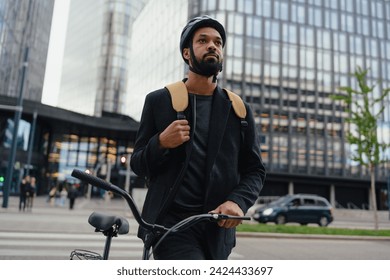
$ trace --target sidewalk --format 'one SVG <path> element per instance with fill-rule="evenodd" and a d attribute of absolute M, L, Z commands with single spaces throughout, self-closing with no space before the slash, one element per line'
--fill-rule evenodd
<path fill-rule="evenodd" d="M 33 207 L 31 211 L 20 212 L 18 208 L 20 198 L 12 196 L 9 199 L 8 208 L 0 208 L 0 231 L 45 232 L 55 232 L 72 233 L 89 232 L 94 229 L 88 223 L 88 217 L 93 211 L 102 212 L 109 214 L 122 216 L 128 219 L 130 226 L 130 233 L 135 234 L 139 228 L 136 222 L 132 217 L 132 214 L 125 200 L 120 198 L 115 198 L 107 201 L 102 199 L 95 198 L 89 199 L 77 197 L 73 211 L 69 209 L 68 200 L 64 207 L 54 206 L 47 202 L 47 196 L 41 196 L 35 197 Z M 364 228 L 373 229 L 373 213 L 369 211 L 357 210 L 348 210 L 334 209 L 335 220 L 329 227 L 360 228 Z M 390 224 L 387 211 L 378 211 L 379 225 L 379 229 L 390 229 Z M 252 237 L 260 236 L 269 237 L 270 234 L 262 233 L 237 233 L 241 236 Z M 275 234 L 271 235 L 275 237 L 286 237 L 285 235 Z M 306 234 L 303 238 L 309 238 Z M 293 236 L 298 238 L 298 235 Z"/>
<path fill-rule="evenodd" d="M 115 198 L 108 201 L 95 198 L 91 199 L 81 198 L 77 198 L 75 204 L 74 209 L 70 210 L 68 200 L 64 207 L 51 205 L 47 201 L 47 197 L 39 196 L 34 198 L 32 210 L 20 211 L 18 207 L 19 201 L 19 197 L 9 197 L 8 208 L 0 208 L 0 231 L 44 232 L 51 232 L 74 233 L 89 232 L 93 231 L 92 226 L 88 224 L 88 217 L 93 211 L 122 216 L 128 219 L 130 224 L 130 232 L 136 233 L 138 227 L 132 216 L 129 208 L 124 200 L 119 198 Z"/>
<path fill-rule="evenodd" d="M 33 204 L 32 212 L 45 212 L 49 210 L 52 211 L 61 211 L 65 210 L 72 211 L 79 213 L 79 212 L 95 210 L 101 209 L 103 211 L 113 211 L 118 212 L 118 211 L 131 213 L 130 209 L 124 199 L 118 198 L 107 200 L 96 198 L 89 199 L 82 197 L 78 197 L 75 202 L 74 209 L 70 210 L 69 207 L 69 200 L 66 200 L 65 205 L 62 207 L 53 203 L 49 203 L 47 200 L 47 196 L 35 196 Z M 8 208 L 0 208 L 0 213 L 5 212 L 9 213 L 14 212 L 19 212 L 19 197 L 14 196 L 10 196 L 8 202 Z M 26 208 L 26 212 L 28 212 Z"/>

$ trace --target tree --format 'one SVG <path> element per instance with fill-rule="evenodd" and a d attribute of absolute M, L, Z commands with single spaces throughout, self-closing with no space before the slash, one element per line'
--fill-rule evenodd
<path fill-rule="evenodd" d="M 384 101 L 385 97 L 389 94 L 390 88 L 385 89 L 381 92 L 379 97 L 374 97 L 374 89 L 376 84 L 369 86 L 366 81 L 368 70 L 357 67 L 353 75 L 357 80 L 359 89 L 356 90 L 351 87 L 341 87 L 340 90 L 346 94 L 335 94 L 330 96 L 334 100 L 339 100 L 345 103 L 346 107 L 346 111 L 349 115 L 345 122 L 354 125 L 354 131 L 347 131 L 347 141 L 356 149 L 352 155 L 352 159 L 362 165 L 369 168 L 371 179 L 371 208 L 374 213 L 375 229 L 378 230 L 378 218 L 376 201 L 375 182 L 375 172 L 378 165 L 386 161 L 385 154 L 386 149 L 390 147 L 390 143 L 381 143 L 378 139 L 378 123 L 385 108 Z"/>

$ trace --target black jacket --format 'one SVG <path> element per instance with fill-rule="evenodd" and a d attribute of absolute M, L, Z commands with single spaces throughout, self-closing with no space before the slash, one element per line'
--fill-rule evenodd
<path fill-rule="evenodd" d="M 239 205 L 244 213 L 251 207 L 259 195 L 264 183 L 265 175 L 265 169 L 261 159 L 260 143 L 256 130 L 254 120 L 250 107 L 246 104 L 247 114 L 246 120 L 248 124 L 247 128 L 242 127 L 240 119 L 236 116 L 231 103 L 226 94 L 221 88 L 217 87 L 214 92 L 209 129 L 209 139 L 207 159 L 207 170 L 205 175 L 206 191 L 204 205 L 204 213 L 214 209 L 227 200 L 233 201 Z M 131 168 L 137 175 L 146 177 L 149 183 L 148 189 L 142 213 L 144 219 L 151 224 L 157 222 L 169 206 L 186 170 L 192 144 L 191 140 L 175 149 L 160 149 L 158 140 L 159 134 L 178 117 L 172 106 L 169 92 L 165 88 L 149 93 L 146 97 L 136 141 L 131 160 Z M 226 259 L 235 245 L 235 229 L 226 229 L 218 227 L 215 223 L 210 223 L 209 228 L 208 243 L 213 259 Z M 192 126 L 192 100 L 190 99 L 189 106 L 185 112 L 188 122 Z M 138 236 L 144 240 L 146 231 L 140 228 Z"/>

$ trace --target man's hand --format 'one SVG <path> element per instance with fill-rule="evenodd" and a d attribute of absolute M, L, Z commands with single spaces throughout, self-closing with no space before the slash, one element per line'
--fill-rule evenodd
<path fill-rule="evenodd" d="M 159 139 L 160 147 L 169 149 L 170 148 L 175 148 L 190 140 L 190 127 L 187 120 L 177 120 L 173 122 L 159 135 Z"/>
<path fill-rule="evenodd" d="M 228 215 L 239 216 L 241 217 L 245 215 L 244 214 L 241 208 L 234 202 L 230 201 L 226 201 L 215 209 L 209 212 L 210 213 L 224 214 Z M 232 228 L 238 226 L 241 222 L 241 220 L 231 219 L 227 219 L 229 220 L 222 220 L 217 223 L 221 227 L 228 228 Z"/>

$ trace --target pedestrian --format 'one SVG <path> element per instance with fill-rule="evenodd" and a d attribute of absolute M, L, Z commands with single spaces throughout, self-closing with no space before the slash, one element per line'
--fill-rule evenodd
<path fill-rule="evenodd" d="M 242 119 L 237 116 L 226 91 L 217 85 L 217 76 L 222 69 L 223 61 L 223 50 L 226 40 L 226 34 L 223 26 L 216 20 L 207 16 L 202 16 L 191 19 L 183 29 L 180 40 L 180 49 L 182 57 L 189 66 L 188 78 L 183 80 L 184 86 L 183 96 L 189 100 L 187 109 L 180 113 L 174 111 L 169 91 L 166 87 L 150 93 L 146 97 L 131 161 L 132 170 L 139 176 L 146 177 L 149 185 L 142 213 L 143 218 L 150 223 L 158 223 L 169 227 L 191 215 L 209 212 L 241 216 L 254 204 L 263 186 L 265 178 L 265 170 L 261 157 L 260 145 L 253 116 L 249 106 L 245 103 L 246 116 Z M 235 243 L 235 227 L 241 222 L 237 220 L 224 220 L 217 223 L 205 222 L 180 232 L 171 234 L 153 251 L 154 259 L 227 259 Z M 137 235 L 144 240 L 153 238 L 153 245 L 159 239 L 141 227 Z"/>
<path fill-rule="evenodd" d="M 26 207 L 26 201 L 27 193 L 29 186 L 30 182 L 30 178 L 29 176 L 25 176 L 22 180 L 20 185 L 19 192 L 19 211 L 25 211 Z"/>
<path fill-rule="evenodd" d="M 26 206 L 28 211 L 32 211 L 33 203 L 37 187 L 36 182 L 36 178 L 32 176 L 33 177 L 29 177 L 30 182 L 29 183 L 27 186 L 26 191 Z"/>
<path fill-rule="evenodd" d="M 56 191 L 57 193 L 57 188 L 55 184 L 53 184 L 48 194 L 47 201 L 51 206 L 53 206 L 55 201 Z"/>
<path fill-rule="evenodd" d="M 74 209 L 74 207 L 75 201 L 78 195 L 78 192 L 75 186 L 73 185 L 71 185 L 69 190 L 68 193 L 69 204 L 69 208 L 70 210 Z"/>
<path fill-rule="evenodd" d="M 60 192 L 59 197 L 60 195 L 59 201 L 59 205 L 60 207 L 64 207 L 66 202 L 66 200 L 68 196 L 67 184 L 64 184 L 64 185 Z"/>

